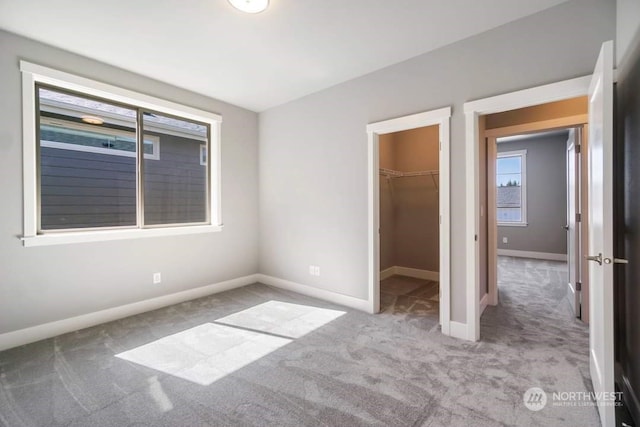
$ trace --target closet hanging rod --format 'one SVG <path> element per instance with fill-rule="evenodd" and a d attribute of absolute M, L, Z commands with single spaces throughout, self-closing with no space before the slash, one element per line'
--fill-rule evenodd
<path fill-rule="evenodd" d="M 435 170 L 423 171 L 408 172 L 404 172 L 383 168 L 379 168 L 379 174 L 385 176 L 394 178 L 401 177 L 426 176 L 431 176 L 438 175 L 439 171 Z"/>

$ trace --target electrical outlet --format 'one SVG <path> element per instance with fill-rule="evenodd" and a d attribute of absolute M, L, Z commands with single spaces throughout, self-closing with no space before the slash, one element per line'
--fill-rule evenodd
<path fill-rule="evenodd" d="M 315 276 L 315 266 L 311 265 L 309 265 L 309 274 L 313 276 L 314 274 Z"/>
<path fill-rule="evenodd" d="M 162 280 L 160 271 L 155 273 L 153 273 L 153 284 L 160 284 Z"/>
<path fill-rule="evenodd" d="M 319 266 L 315 266 L 314 269 L 314 275 L 316 276 L 320 276 L 320 268 Z"/>
<path fill-rule="evenodd" d="M 502 243 L 506 243 L 504 244 L 508 243 L 508 239 L 507 237 L 503 237 L 502 241 L 504 242 Z"/>

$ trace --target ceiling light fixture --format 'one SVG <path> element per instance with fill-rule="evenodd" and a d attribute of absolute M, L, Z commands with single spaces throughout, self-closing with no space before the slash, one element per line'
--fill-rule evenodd
<path fill-rule="evenodd" d="M 102 125 L 105 121 L 101 118 L 96 116 L 86 115 L 85 115 L 80 118 L 84 121 L 84 122 L 95 125 Z"/>
<path fill-rule="evenodd" d="M 269 5 L 269 0 L 227 0 L 231 5 L 237 9 L 244 12 L 253 14 L 262 12 L 262 11 L 266 10 Z"/>

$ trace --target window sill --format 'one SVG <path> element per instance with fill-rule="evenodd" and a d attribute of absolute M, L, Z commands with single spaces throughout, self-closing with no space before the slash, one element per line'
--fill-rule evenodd
<path fill-rule="evenodd" d="M 528 225 L 528 223 L 524 222 L 525 223 L 521 222 L 522 223 L 497 223 L 497 226 L 502 227 L 504 226 L 509 227 L 527 227 Z"/>
<path fill-rule="evenodd" d="M 222 230 L 223 225 L 201 225 L 197 226 L 172 227 L 164 228 L 135 229 L 117 230 L 91 231 L 67 232 L 57 232 L 57 233 L 20 237 L 25 247 L 67 244 L 106 241 L 132 239 L 152 237 L 172 236 L 218 232 Z"/>

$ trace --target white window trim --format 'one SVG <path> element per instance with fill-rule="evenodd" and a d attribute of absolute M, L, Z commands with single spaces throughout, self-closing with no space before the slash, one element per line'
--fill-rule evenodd
<path fill-rule="evenodd" d="M 146 237 L 165 236 L 219 231 L 222 229 L 220 137 L 222 117 L 216 114 L 82 77 L 25 61 L 19 61 L 22 74 L 23 158 L 23 177 L 24 189 L 23 212 L 24 218 L 22 239 L 24 246 L 36 246 L 114 240 Z M 37 148 L 36 83 L 46 84 L 109 100 L 205 123 L 210 124 L 211 137 L 209 155 L 210 160 L 209 205 L 209 222 L 205 225 L 189 225 L 174 227 L 122 229 L 60 232 L 48 234 L 38 234 L 37 226 L 38 222 L 38 205 Z"/>
<path fill-rule="evenodd" d="M 527 162 L 526 158 L 527 154 L 527 149 L 517 150 L 501 152 L 497 153 L 497 158 L 512 157 L 521 156 L 521 163 L 521 221 L 513 222 L 497 222 L 497 226 L 518 227 L 524 227 L 528 226 L 527 217 L 527 187 L 526 166 Z"/>

